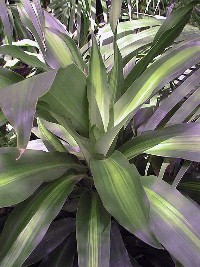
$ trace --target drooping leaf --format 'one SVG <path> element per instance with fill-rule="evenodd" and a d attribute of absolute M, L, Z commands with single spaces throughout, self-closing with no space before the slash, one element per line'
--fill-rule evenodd
<path fill-rule="evenodd" d="M 110 249 L 110 216 L 103 206 L 99 197 L 96 193 L 87 191 L 83 195 L 80 200 L 78 208 L 77 217 L 77 239 L 78 255 L 79 267 L 86 267 L 90 266 L 95 267 L 109 267 Z"/>
<path fill-rule="evenodd" d="M 42 239 L 47 231 L 50 224 L 58 214 L 68 196 L 76 183 L 79 179 L 81 178 L 73 175 L 66 175 L 61 178 L 55 181 L 50 183 L 46 186 L 30 199 L 24 202 L 17 206 L 9 217 L 0 238 L 0 244 L 1 248 L 0 253 L 0 265 L 3 267 L 11 266 L 9 267 L 21 267 L 22 264 L 39 243 Z"/>
<path fill-rule="evenodd" d="M 129 231 L 134 234 L 145 242 L 153 246 L 159 247 L 159 245 L 151 231 L 149 227 L 149 205 L 137 171 L 135 167 L 128 162 L 128 161 L 120 152 L 116 151 L 112 156 L 106 159 L 100 160 L 91 160 L 91 166 L 92 174 L 94 179 L 95 185 L 103 203 L 106 208 L 113 217 L 125 228 Z"/>
<path fill-rule="evenodd" d="M 132 139 L 123 145 L 119 150 L 129 159 L 133 158 L 133 157 L 145 152 L 156 155 L 171 156 L 173 157 L 173 152 L 175 157 L 179 157 L 184 156 L 184 158 L 189 158 L 196 155 L 196 160 L 198 160 L 198 143 L 200 136 L 199 132 L 200 130 L 200 123 L 183 123 L 185 124 L 180 124 L 172 126 L 165 127 L 161 129 L 146 132 Z M 196 154 L 194 154 L 190 155 L 195 148 L 196 146 Z M 159 147 L 161 151 L 159 154 Z M 158 154 L 155 154 L 157 150 Z"/>
<path fill-rule="evenodd" d="M 78 149 L 78 145 L 74 139 L 69 133 L 62 125 L 55 123 L 50 122 L 43 119 L 43 123 L 46 128 L 55 135 L 62 139 L 68 143 L 73 147 L 77 147 Z"/>
<path fill-rule="evenodd" d="M 0 105 L 4 113 L 15 130 L 17 134 L 17 142 L 18 148 L 22 151 L 25 149 L 29 140 L 31 130 L 37 102 L 39 97 L 40 97 L 48 91 L 54 80 L 57 71 L 48 71 L 50 72 L 43 73 L 14 84 L 1 88 L 0 93 Z"/>
<path fill-rule="evenodd" d="M 199 207 L 198 207 L 185 197 L 177 190 L 173 188 L 168 184 L 162 180 L 158 180 L 157 177 L 149 176 L 142 179 L 146 192 L 150 202 L 151 209 L 150 211 L 151 215 L 151 219 L 154 226 L 154 230 L 157 238 L 160 242 L 169 252 L 174 257 L 182 264 L 187 267 L 191 266 L 198 267 L 200 263 L 200 229 L 199 224 L 200 216 Z"/>
<path fill-rule="evenodd" d="M 71 218 L 63 218 L 65 219 L 58 220 L 52 223 L 44 237 L 37 247 L 36 247 L 28 258 L 23 265 L 24 266 L 28 266 L 33 264 L 44 258 L 60 245 L 69 234 L 75 231 L 75 219 Z"/>
<path fill-rule="evenodd" d="M 74 257 L 76 250 L 76 243 L 75 236 L 74 234 L 70 234 L 66 241 L 65 241 L 57 248 L 45 259 L 42 262 L 39 266 L 40 267 L 73 267 L 73 263 Z"/>
<path fill-rule="evenodd" d="M 41 61 L 35 56 L 28 54 L 15 45 L 2 45 L 4 46 L 0 46 L 0 54 L 7 54 L 12 56 L 12 57 L 20 59 L 23 62 L 30 66 L 45 70 L 49 70 L 49 68 L 46 64 Z"/>
<path fill-rule="evenodd" d="M 42 183 L 46 181 L 50 181 L 56 179 L 65 173 L 69 169 L 76 169 L 83 168 L 78 164 L 77 164 L 74 158 L 65 153 L 47 153 L 42 151 L 38 151 L 28 150 L 24 153 L 23 157 L 16 161 L 16 157 L 18 156 L 18 150 L 15 148 L 1 148 L 0 153 L 0 171 L 1 169 L 0 178 L 0 207 L 4 207 L 8 206 L 13 205 L 22 201 L 31 195 Z"/>
<path fill-rule="evenodd" d="M 186 100 L 170 119 L 167 123 L 167 125 L 171 125 L 184 122 L 190 115 L 191 114 L 193 113 L 196 108 L 198 108 L 200 101 L 200 95 L 199 93 L 200 87 L 198 87 Z"/>
<path fill-rule="evenodd" d="M 200 43 L 195 41 L 191 41 L 182 44 L 173 49 L 157 60 L 145 71 L 143 73 L 138 80 L 133 83 L 129 88 L 115 104 L 114 107 L 114 116 L 115 126 L 125 118 L 135 114 L 134 113 L 139 106 L 150 97 L 152 93 L 159 89 L 163 86 L 168 82 L 182 73 L 188 68 L 199 62 Z"/>
<path fill-rule="evenodd" d="M 41 99 L 43 101 L 47 103 L 52 112 L 59 114 L 72 120 L 72 124 L 73 124 L 76 130 L 80 131 L 83 135 L 87 136 L 88 132 L 88 114 L 87 103 L 86 82 L 86 78 L 82 71 L 74 64 L 62 69 L 59 69 L 57 73 L 56 78 L 50 89 Z"/>

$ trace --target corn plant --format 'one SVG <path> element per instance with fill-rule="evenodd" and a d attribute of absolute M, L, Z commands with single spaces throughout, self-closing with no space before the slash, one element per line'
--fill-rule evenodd
<path fill-rule="evenodd" d="M 188 31 L 183 29 L 190 18 L 197 1 L 192 1 L 176 10 L 162 23 L 156 20 L 149 20 L 150 28 L 146 20 L 136 21 L 136 28 L 141 28 L 141 32 L 131 32 L 127 27 L 128 48 L 122 43 L 120 32 L 127 23 L 118 25 L 122 1 L 112 3 L 110 17 L 110 28 L 105 29 L 107 38 L 99 37 L 100 48 L 94 33 L 92 34 L 86 61 L 62 24 L 42 10 L 38 1 L 31 2 L 25 0 L 17 7 L 23 26 L 30 31 L 35 40 L 28 41 L 28 45 L 36 48 L 33 53 L 20 49 L 19 42 L 0 46 L 0 54 L 7 54 L 24 62 L 32 68 L 28 76 L 24 77 L 8 68 L 0 66 L 0 92 L 1 122 L 9 121 L 15 131 L 17 138 L 17 148 L 9 147 L 0 148 L 0 208 L 10 207 L 12 211 L 7 218 L 0 237 L 0 267 L 29 266 L 38 262 L 38 266 L 105 267 L 140 266 L 140 259 L 129 251 L 123 232 L 129 233 L 134 249 L 138 245 L 148 249 L 157 255 L 168 255 L 168 266 L 189 266 L 198 267 L 200 263 L 200 215 L 198 205 L 187 196 L 176 189 L 192 162 L 200 162 L 200 127 L 199 120 L 200 52 L 199 29 L 193 28 L 192 34 L 188 36 Z M 182 164 L 172 184 L 162 179 L 169 160 L 182 159 Z M 149 168 L 162 157 L 157 172 L 149 173 Z M 145 160 L 142 171 L 138 163 L 138 159 Z M 147 38 L 150 30 L 155 30 L 151 38 Z M 26 47 L 27 40 L 20 43 L 22 47 Z M 31 133 L 38 137 L 30 141 Z M 109 50 L 108 46 L 113 41 L 113 49 Z M 142 44 L 143 36 L 147 42 Z M 164 264 L 164 257 L 160 264 Z"/>

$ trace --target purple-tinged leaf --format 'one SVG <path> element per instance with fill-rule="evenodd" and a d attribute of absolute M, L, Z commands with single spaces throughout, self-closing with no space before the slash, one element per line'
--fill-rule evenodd
<path fill-rule="evenodd" d="M 41 6 L 40 0 L 33 0 L 33 2 L 35 6 L 37 13 L 38 20 L 40 24 L 41 30 L 44 31 L 45 23 L 44 12 Z"/>
<path fill-rule="evenodd" d="M 172 94 L 165 99 L 151 117 L 146 125 L 144 130 L 146 131 L 150 130 L 154 130 L 170 111 L 176 105 L 189 93 L 197 87 L 200 83 L 200 69 L 198 70 L 197 70 L 189 77 L 177 88 L 172 92 Z"/>
<path fill-rule="evenodd" d="M 27 12 L 28 16 L 32 22 L 33 25 L 42 43 L 45 49 L 44 31 L 43 33 L 42 27 L 43 29 L 45 25 L 41 26 L 41 21 L 38 19 L 41 17 L 37 17 L 34 9 L 30 0 L 21 0 L 22 3 L 26 12 Z M 36 9 L 37 10 L 38 8 L 38 4 Z M 41 16 L 41 11 L 39 12 L 40 14 Z"/>
<path fill-rule="evenodd" d="M 17 134 L 17 142 L 18 148 L 22 151 L 25 149 L 28 143 L 32 126 L 33 121 L 36 109 L 36 104 L 39 98 L 48 91 L 52 84 L 56 75 L 57 71 L 49 71 L 24 80 L 15 84 L 1 88 L 0 93 L 0 105 L 5 115 L 15 130 Z"/>
<path fill-rule="evenodd" d="M 111 248 L 110 263 L 110 267 L 135 267 L 131 264 L 128 253 L 124 244 L 119 230 L 117 225 L 115 224 L 113 224 L 111 228 Z M 138 265 L 136 265 L 134 266 L 137 267 L 138 267 Z"/>
<path fill-rule="evenodd" d="M 71 218 L 66 218 L 64 219 L 58 220 L 52 223 L 49 228 L 46 234 L 42 240 L 37 247 L 36 247 L 28 258 L 23 265 L 24 266 L 28 266 L 33 264 L 44 258 L 49 254 L 64 241 L 64 240 L 70 233 L 75 231 L 75 219 Z"/>
<path fill-rule="evenodd" d="M 66 29 L 65 25 L 64 25 L 57 19 L 51 14 L 49 12 L 45 11 L 44 10 L 45 22 L 45 26 L 46 28 L 50 28 L 56 30 L 57 30 L 62 33 L 65 34 L 69 35 L 69 34 Z"/>
<path fill-rule="evenodd" d="M 200 219 L 200 211 L 198 205 L 194 204 L 180 193 L 179 191 L 173 188 L 168 184 L 162 180 L 152 176 L 142 177 L 143 184 L 149 200 L 151 208 L 150 211 L 152 224 L 153 224 L 155 233 L 157 238 L 163 246 L 167 249 L 169 253 L 179 261 L 183 266 L 188 267 L 200 267 L 200 227 L 199 223 Z"/>
<path fill-rule="evenodd" d="M 0 18 L 3 24 L 5 33 L 7 36 L 9 43 L 12 43 L 12 33 L 13 29 L 12 25 L 10 21 L 8 12 L 5 2 L 5 0 L 0 0 Z"/>
<path fill-rule="evenodd" d="M 58 247 L 47 257 L 42 262 L 39 266 L 40 267 L 75 267 L 75 265 L 73 265 L 74 258 L 76 251 L 76 241 L 75 236 L 74 234 L 70 234 L 64 242 Z"/>

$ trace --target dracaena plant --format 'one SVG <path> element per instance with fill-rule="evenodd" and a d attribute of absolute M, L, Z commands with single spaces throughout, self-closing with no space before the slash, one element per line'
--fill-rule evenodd
<path fill-rule="evenodd" d="M 23 1 L 23 7 L 19 7 L 19 14 L 37 42 L 37 46 L 42 59 L 26 53 L 14 45 L 0 46 L 0 52 L 14 55 L 34 68 L 32 74 L 25 78 L 6 68 L 0 68 L 0 93 L 1 121 L 8 120 L 15 130 L 17 137 L 17 148 L 0 148 L 0 206 L 14 208 L 5 223 L 0 239 L 0 266 L 5 267 L 29 266 L 37 262 L 39 266 L 119 267 L 126 266 L 138 266 L 138 260 L 132 252 L 127 253 L 121 234 L 125 230 L 137 238 L 132 241 L 146 248 L 152 247 L 151 252 L 158 254 L 165 249 L 170 253 L 175 264 L 198 267 L 200 263 L 200 246 L 199 207 L 175 188 L 192 161 L 200 162 L 200 144 L 199 139 L 200 125 L 198 121 L 199 93 L 200 78 L 198 67 L 200 60 L 200 43 L 195 32 L 193 38 L 175 41 L 190 18 L 193 8 L 199 1 L 192 1 L 171 14 L 158 31 L 154 39 L 149 41 L 136 52 L 121 54 L 118 47 L 120 38 L 117 31 L 117 22 L 120 14 L 122 1 L 114 1 L 111 8 L 110 20 L 113 42 L 113 54 L 107 66 L 102 52 L 93 33 L 88 66 L 84 61 L 79 50 L 59 22 L 45 14 L 35 0 L 35 9 L 29 1 Z M 144 158 L 148 155 L 148 164 L 152 165 L 155 155 L 166 158 L 182 158 L 183 163 L 173 183 L 168 183 L 162 179 L 162 172 L 168 161 L 163 162 L 158 175 L 142 175 L 137 162 L 138 157 Z M 127 55 L 137 63 L 126 72 Z M 29 141 L 31 130 L 39 139 Z M 172 91 L 165 99 L 163 95 L 169 86 Z M 138 62 L 139 57 L 147 47 L 148 50 Z"/>

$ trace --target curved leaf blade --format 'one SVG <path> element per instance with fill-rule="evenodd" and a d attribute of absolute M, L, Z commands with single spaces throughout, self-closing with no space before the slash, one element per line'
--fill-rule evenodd
<path fill-rule="evenodd" d="M 39 266 L 40 267 L 73 267 L 73 263 L 74 257 L 76 250 L 76 243 L 75 236 L 74 234 L 70 234 L 66 241 L 65 241 L 57 248 L 45 259 L 42 262 Z"/>
<path fill-rule="evenodd" d="M 37 262 L 43 258 L 47 256 L 59 246 L 69 234 L 75 231 L 75 219 L 73 218 L 65 218 L 63 219 L 57 220 L 51 224 L 49 228 L 44 237 L 37 247 L 36 247 L 28 258 L 23 265 L 23 267 L 26 266 L 32 265 L 32 264 Z"/>
<path fill-rule="evenodd" d="M 111 215 L 125 228 L 129 231 L 134 234 L 145 242 L 156 247 L 160 247 L 156 240 L 149 227 L 149 206 L 146 195 L 143 188 L 137 171 L 120 152 L 116 151 L 112 156 L 106 159 L 102 160 L 92 160 L 90 164 L 96 188 L 99 194 L 104 205 Z"/>
<path fill-rule="evenodd" d="M 110 263 L 110 267 L 122 267 L 120 266 L 128 267 L 132 267 L 135 265 L 132 265 L 128 255 L 128 253 L 124 244 L 119 230 L 117 224 L 113 224 L 111 228 L 111 250 Z M 138 265 L 137 265 L 134 267 L 138 267 Z"/>
<path fill-rule="evenodd" d="M 75 158 L 68 155 L 69 154 L 56 152 L 52 153 L 48 153 L 40 151 L 27 150 L 21 158 L 16 162 L 16 158 L 18 154 L 18 150 L 15 148 L 1 148 L 0 153 L 0 207 L 4 207 L 13 205 L 22 201 L 31 195 L 42 183 L 46 181 L 50 181 L 56 179 L 65 173 L 69 169 L 76 169 L 83 168 L 73 159 Z"/>
<path fill-rule="evenodd" d="M 26 147 L 29 140 L 30 135 L 36 108 L 36 104 L 39 98 L 48 91 L 53 82 L 56 75 L 57 71 L 48 71 L 50 72 L 43 73 L 14 84 L 1 88 L 0 93 L 0 105 L 4 114 L 8 119 L 11 124 L 15 130 L 17 134 L 17 143 L 18 147 L 22 152 Z"/>
<path fill-rule="evenodd" d="M 22 264 L 29 255 L 42 239 L 44 236 L 50 224 L 57 215 L 62 207 L 66 199 L 72 190 L 77 181 L 80 179 L 73 175 L 71 176 L 67 175 L 51 183 L 46 186 L 33 197 L 27 201 L 17 206 L 10 216 L 5 226 L 2 234 L 0 238 L 1 249 L 0 254 L 0 266 L 5 267 L 9 266 L 12 267 L 21 267 Z"/>
<path fill-rule="evenodd" d="M 188 68 L 199 62 L 200 42 L 196 41 L 189 41 L 191 42 L 184 43 L 180 45 L 163 56 L 157 60 L 145 71 L 143 73 L 138 80 L 135 81 L 115 104 L 114 107 L 114 117 L 115 125 L 119 124 L 122 120 L 133 115 L 137 108 L 149 98 L 152 94 L 154 92 L 159 89 L 174 78 L 183 72 Z"/>
<path fill-rule="evenodd" d="M 169 252 L 172 255 L 182 264 L 187 267 L 191 266 L 198 267 L 200 263 L 200 229 L 199 225 L 200 215 L 199 208 L 185 197 L 177 190 L 173 188 L 168 184 L 161 180 L 158 181 L 157 177 L 149 176 L 143 178 L 143 183 L 145 187 L 145 190 L 149 199 L 151 207 L 151 219 L 154 226 L 154 230 L 157 238 L 161 243 Z"/>
<path fill-rule="evenodd" d="M 88 136 L 88 123 L 89 125 L 88 118 L 87 95 L 86 88 L 86 78 L 82 71 L 74 64 L 72 64 L 66 68 L 62 68 L 58 70 L 56 77 L 50 89 L 40 100 L 41 100 L 47 103 L 51 111 L 68 118 L 72 120 L 72 124 L 74 125 L 75 129 L 82 133 L 83 135 Z"/>
<path fill-rule="evenodd" d="M 0 88 L 9 85 L 19 82 L 23 80 L 25 79 L 20 75 L 8 69 L 1 67 L 0 68 Z"/>
<path fill-rule="evenodd" d="M 132 139 L 126 143 L 118 149 L 129 159 L 130 159 L 142 153 L 146 153 L 163 156 L 170 156 L 179 157 L 183 156 L 186 160 L 190 158 L 190 151 L 196 147 L 197 152 L 196 153 L 196 159 L 195 161 L 199 159 L 198 152 L 199 144 L 198 144 L 200 133 L 199 135 L 200 127 L 200 123 L 185 123 L 183 124 L 179 124 L 171 126 L 165 127 L 164 128 L 146 132 Z"/>
<path fill-rule="evenodd" d="M 41 61 L 35 56 L 29 54 L 20 49 L 18 46 L 12 45 L 2 45 L 4 46 L 0 46 L 0 54 L 6 54 L 10 55 L 15 58 L 19 59 L 23 62 L 30 66 L 49 71 L 49 67 L 46 64 Z"/>

